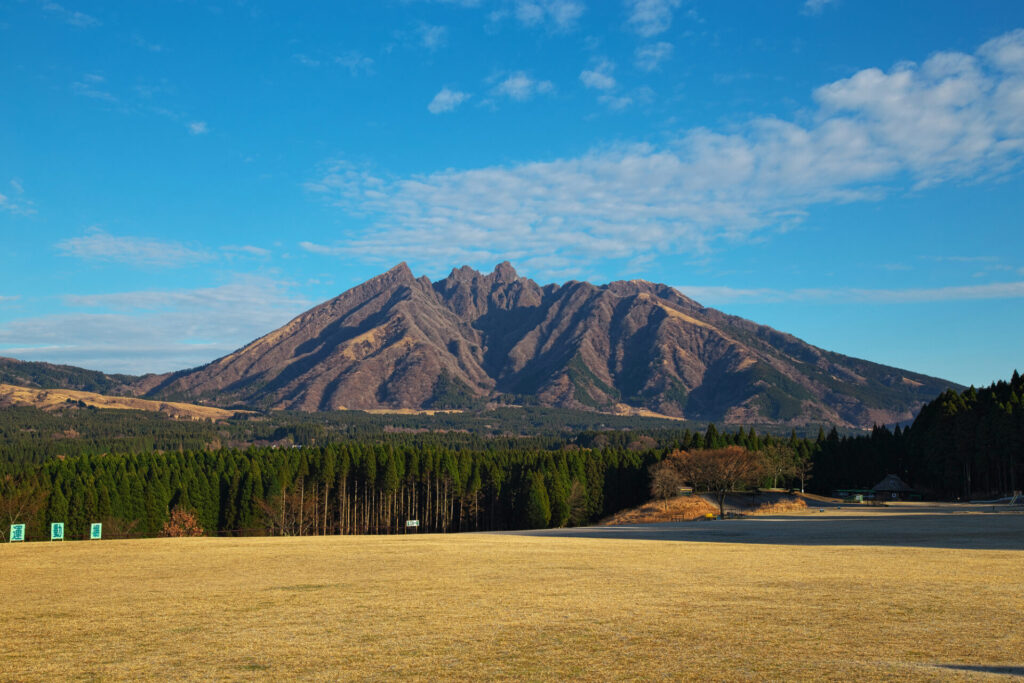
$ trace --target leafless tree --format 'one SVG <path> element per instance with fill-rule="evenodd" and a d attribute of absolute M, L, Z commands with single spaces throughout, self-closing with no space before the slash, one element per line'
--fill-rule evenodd
<path fill-rule="evenodd" d="M 678 495 L 680 487 L 683 483 L 683 478 L 678 466 L 677 458 L 669 457 L 651 466 L 650 471 L 651 478 L 650 489 L 652 497 L 663 501 L 663 509 L 668 510 L 667 500 Z"/>
<path fill-rule="evenodd" d="M 763 471 L 762 457 L 756 453 L 737 446 L 729 446 L 719 449 L 699 450 L 684 454 L 678 458 L 677 466 L 684 479 L 691 482 L 695 489 L 715 493 L 721 513 L 724 517 L 724 500 L 727 493 L 744 488 L 755 483 Z"/>

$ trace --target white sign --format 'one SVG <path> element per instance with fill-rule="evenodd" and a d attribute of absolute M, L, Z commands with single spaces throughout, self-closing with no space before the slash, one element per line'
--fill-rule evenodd
<path fill-rule="evenodd" d="M 102 536 L 102 523 L 92 523 L 90 527 L 90 540 L 101 540 Z"/>
<path fill-rule="evenodd" d="M 419 524 L 419 520 L 407 520 L 406 525 L 407 529 L 409 527 L 419 527 L 420 523 Z"/>
<path fill-rule="evenodd" d="M 25 540 L 25 524 L 12 524 L 10 528 L 10 542 L 21 542 Z"/>
<path fill-rule="evenodd" d="M 64 541 L 64 523 L 55 523 L 57 522 L 51 524 L 51 541 L 56 540 Z"/>

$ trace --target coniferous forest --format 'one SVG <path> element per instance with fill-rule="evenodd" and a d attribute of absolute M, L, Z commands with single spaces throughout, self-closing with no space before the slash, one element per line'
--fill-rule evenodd
<path fill-rule="evenodd" d="M 0 408 L 0 534 L 14 521 L 28 523 L 28 539 L 43 539 L 50 521 L 66 521 L 68 539 L 83 538 L 90 522 L 104 522 L 104 537 L 157 536 L 175 509 L 191 512 L 207 535 L 405 533 L 407 520 L 418 520 L 420 532 L 450 532 L 564 526 L 590 523 L 650 498 L 650 468 L 672 451 L 738 446 L 764 454 L 783 452 L 803 467 L 766 468 L 761 484 L 798 486 L 803 473 L 809 491 L 827 494 L 838 488 L 868 488 L 893 472 L 930 498 L 949 499 L 994 496 L 1020 489 L 1024 480 L 1024 384 L 1016 371 L 1011 381 L 959 393 L 948 391 L 923 407 L 912 426 L 876 427 L 870 434 L 845 434 L 815 426 L 813 434 L 766 434 L 747 427 L 732 432 L 662 421 L 540 409 L 505 409 L 461 415 L 385 416 L 354 413 L 242 415 L 223 423 L 177 421 L 158 414 L 89 409 L 73 405 L 54 413 L 21 407 Z"/>

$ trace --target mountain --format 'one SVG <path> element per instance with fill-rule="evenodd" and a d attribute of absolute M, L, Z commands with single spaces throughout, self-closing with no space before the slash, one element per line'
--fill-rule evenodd
<path fill-rule="evenodd" d="M 65 389 L 113 395 L 125 393 L 128 387 L 138 379 L 127 375 L 110 375 L 97 371 L 88 370 L 72 366 L 58 365 L 42 362 L 23 361 L 10 358 L 0 357 L 0 383 L 40 389 Z"/>
<path fill-rule="evenodd" d="M 136 388 L 150 397 L 277 409 L 304 410 L 473 407 L 488 402 L 522 403 L 621 412 L 641 410 L 690 419 L 745 424 L 792 424 L 825 423 L 858 428 L 911 419 L 923 403 L 956 384 L 822 350 L 774 329 L 704 307 L 668 286 L 637 280 L 598 285 L 577 281 L 542 286 L 519 276 L 507 261 L 487 275 L 463 266 L 438 282 L 416 277 L 404 263 L 300 315 L 285 326 L 204 367 L 141 379 Z"/>

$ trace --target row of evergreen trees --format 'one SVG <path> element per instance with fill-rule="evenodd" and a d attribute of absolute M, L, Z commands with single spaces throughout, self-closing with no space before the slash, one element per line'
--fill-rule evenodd
<path fill-rule="evenodd" d="M 647 467 L 661 455 L 654 451 L 642 453 L 610 448 L 597 451 L 455 451 L 444 448 L 414 448 L 352 443 L 325 447 L 78 457 L 50 460 L 30 479 L 8 487 L 8 495 L 30 493 L 36 497 L 26 517 L 14 521 L 28 522 L 30 538 L 40 538 L 51 521 L 65 521 L 67 538 L 84 538 L 90 522 L 103 521 L 108 535 L 154 536 L 161 530 L 172 509 L 192 510 L 205 530 L 222 535 L 404 533 L 407 520 L 418 519 L 422 531 L 447 532 L 559 526 L 584 523 L 613 511 L 642 502 L 646 497 Z"/>
<path fill-rule="evenodd" d="M 816 489 L 824 491 L 840 488 L 873 486 L 887 474 L 894 473 L 925 494 L 938 498 L 978 499 L 1000 496 L 1024 488 L 1024 379 L 1015 371 L 1010 381 L 1000 381 L 980 390 L 972 387 L 960 393 L 948 390 L 923 407 L 912 424 L 905 429 L 877 427 L 868 435 L 842 438 L 834 431 L 818 445 L 814 468 Z"/>

